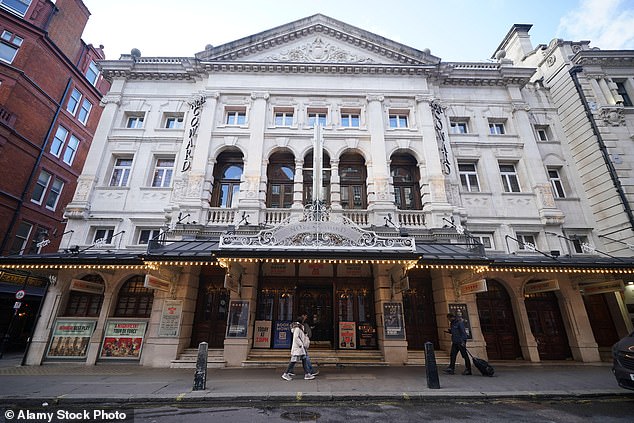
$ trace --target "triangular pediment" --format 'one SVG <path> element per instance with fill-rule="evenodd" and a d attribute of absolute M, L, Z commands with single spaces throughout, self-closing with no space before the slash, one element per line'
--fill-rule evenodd
<path fill-rule="evenodd" d="M 209 46 L 205 51 L 196 54 L 196 58 L 204 62 L 292 63 L 317 64 L 409 65 L 414 66 L 434 65 L 440 62 L 439 58 L 431 55 L 428 50 L 420 51 L 372 33 L 319 14 L 296 21 L 216 47 Z"/>

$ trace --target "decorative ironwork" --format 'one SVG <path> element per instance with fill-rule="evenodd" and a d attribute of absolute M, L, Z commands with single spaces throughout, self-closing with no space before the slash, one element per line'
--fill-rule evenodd
<path fill-rule="evenodd" d="M 330 208 L 325 205 L 323 201 L 315 201 L 305 207 L 302 219 L 294 222 L 292 217 L 286 218 L 278 225 L 273 228 L 264 230 L 255 235 L 246 235 L 227 233 L 220 237 L 220 249 L 252 249 L 256 248 L 277 249 L 298 249 L 327 247 L 333 249 L 386 249 L 404 251 L 416 251 L 414 237 L 382 237 L 371 231 L 364 230 L 351 220 L 342 215 L 332 216 Z"/>

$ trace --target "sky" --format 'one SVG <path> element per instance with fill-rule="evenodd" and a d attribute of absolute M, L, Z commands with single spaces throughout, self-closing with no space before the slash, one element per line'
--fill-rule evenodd
<path fill-rule="evenodd" d="M 83 0 L 92 13 L 82 37 L 85 42 L 96 46 L 103 45 L 107 59 L 114 60 L 136 48 L 146 57 L 192 57 L 209 45 L 217 46 L 319 13 L 419 50 L 430 49 L 431 54 L 449 62 L 488 61 L 513 24 L 533 24 L 530 34 L 533 47 L 549 43 L 554 37 L 572 41 L 591 41 L 591 46 L 603 49 L 634 49 L 634 0 L 367 0 L 177 0 Z"/>

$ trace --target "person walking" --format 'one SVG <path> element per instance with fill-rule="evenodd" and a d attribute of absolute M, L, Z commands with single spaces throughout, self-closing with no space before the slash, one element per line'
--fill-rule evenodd
<path fill-rule="evenodd" d="M 308 341 L 305 345 L 306 357 L 306 364 L 309 371 L 313 376 L 317 376 L 319 374 L 319 370 L 315 370 L 312 365 L 310 357 L 308 351 L 310 343 L 310 339 L 312 338 L 312 327 L 308 319 L 308 313 L 304 313 L 302 316 L 302 322 L 305 334 Z"/>
<path fill-rule="evenodd" d="M 448 313 L 447 316 L 450 322 L 450 328 L 446 331 L 451 334 L 451 340 L 452 342 L 450 354 L 450 365 L 443 371 L 446 373 L 451 375 L 455 374 L 455 365 L 458 352 L 460 352 L 465 362 L 465 369 L 461 375 L 472 375 L 471 364 L 466 348 L 466 343 L 468 338 L 463 320 L 460 316 L 457 316 L 452 313 Z"/>
<path fill-rule="evenodd" d="M 293 370 L 296 363 L 301 361 L 304 369 L 304 379 L 311 380 L 315 378 L 315 376 L 311 374 L 307 366 L 306 357 L 306 345 L 310 342 L 304 332 L 304 328 L 302 322 L 304 317 L 300 316 L 291 325 L 292 340 L 291 351 L 291 358 L 285 372 L 281 377 L 285 380 L 289 381 L 293 380 L 292 375 Z"/>

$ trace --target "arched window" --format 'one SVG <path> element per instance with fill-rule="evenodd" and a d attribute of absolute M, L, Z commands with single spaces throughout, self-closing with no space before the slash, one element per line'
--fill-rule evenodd
<path fill-rule="evenodd" d="M 64 316 L 71 317 L 97 317 L 99 316 L 103 300 L 104 281 L 99 275 L 93 274 L 82 277 L 81 281 L 89 282 L 83 287 L 79 284 L 71 284 L 71 288 L 64 313 Z M 99 294 L 99 285 L 103 286 Z M 77 291 L 74 287 L 78 289 L 83 289 Z"/>
<path fill-rule="evenodd" d="M 145 276 L 141 275 L 136 275 L 127 280 L 123 285 L 119 291 L 114 317 L 131 317 L 146 318 L 150 317 L 153 301 L 153 290 L 148 288 L 144 287 Z"/>
<path fill-rule="evenodd" d="M 341 204 L 344 209 L 367 209 L 367 203 L 366 169 L 364 159 L 359 154 L 353 153 L 346 153 L 341 156 L 340 161 L 339 169 L 341 196 Z"/>
<path fill-rule="evenodd" d="M 395 202 L 398 209 L 405 210 L 421 210 L 421 205 L 419 183 L 419 173 L 416 160 L 410 154 L 394 154 L 391 159 L 390 170 L 394 186 Z"/>
<path fill-rule="evenodd" d="M 214 170 L 214 184 L 212 194 L 211 207 L 217 207 L 230 208 L 234 207 L 237 203 L 243 169 L 243 158 L 241 153 L 237 152 L 224 152 L 219 155 Z"/>
<path fill-rule="evenodd" d="M 313 153 L 311 152 L 305 156 L 303 170 L 303 190 L 304 204 L 310 204 L 312 201 L 313 177 Z M 330 158 L 324 151 L 322 169 L 323 169 L 322 176 L 323 198 L 326 204 L 330 204 L 330 187 L 331 181 Z"/>
<path fill-rule="evenodd" d="M 271 155 L 267 171 L 268 184 L 267 199 L 267 207 L 272 208 L 291 208 L 293 201 L 294 171 L 294 156 L 290 153 L 276 153 Z"/>

